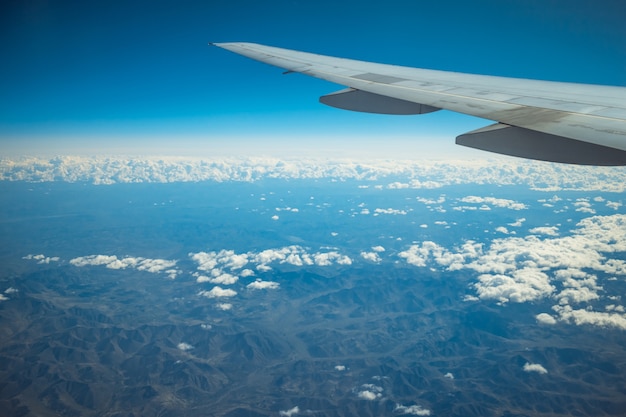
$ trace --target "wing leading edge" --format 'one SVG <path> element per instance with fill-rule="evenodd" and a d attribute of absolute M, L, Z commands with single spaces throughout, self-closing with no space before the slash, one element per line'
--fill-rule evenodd
<path fill-rule="evenodd" d="M 626 88 L 520 79 L 429 70 L 374 63 L 327 56 L 249 43 L 215 43 L 214 45 L 265 63 L 346 86 L 349 88 L 319 98 L 322 103 L 343 109 L 388 114 L 421 114 L 444 109 L 492 120 L 497 124 L 457 136 L 456 143 L 464 146 L 514 156 L 547 161 L 577 164 L 613 166 L 626 164 Z"/>

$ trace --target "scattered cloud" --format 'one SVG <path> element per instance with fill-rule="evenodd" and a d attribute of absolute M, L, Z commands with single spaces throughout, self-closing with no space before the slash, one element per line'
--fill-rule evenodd
<path fill-rule="evenodd" d="M 399 414 L 407 414 L 419 416 L 430 416 L 431 414 L 430 410 L 424 408 L 418 405 L 405 406 L 403 405 L 397 404 L 393 411 Z"/>
<path fill-rule="evenodd" d="M 546 226 L 542 227 L 536 227 L 529 230 L 529 233 L 533 234 L 537 234 L 551 236 L 557 236 L 559 235 L 558 231 L 558 227 L 554 226 Z"/>
<path fill-rule="evenodd" d="M 406 215 L 408 212 L 405 210 L 394 209 L 390 208 L 384 209 L 380 208 L 376 208 L 374 211 L 375 215 L 381 214 L 396 215 Z"/>
<path fill-rule="evenodd" d="M 259 289 L 257 290 L 266 289 L 276 289 L 279 287 L 279 283 L 270 281 L 263 281 L 259 279 L 247 285 L 247 288 L 252 289 Z"/>
<path fill-rule="evenodd" d="M 528 206 L 525 204 L 517 202 L 513 200 L 490 197 L 469 196 L 461 198 L 457 200 L 464 203 L 477 204 L 481 205 L 479 209 L 486 210 L 491 210 L 490 206 L 509 209 L 514 210 L 519 210 L 528 209 Z"/>
<path fill-rule="evenodd" d="M 449 372 L 445 374 L 444 377 L 450 379 L 455 379 L 454 375 L 451 373 Z"/>
<path fill-rule="evenodd" d="M 336 365 L 334 368 L 335 370 L 340 371 L 345 371 L 346 369 L 347 368 L 343 365 Z"/>
<path fill-rule="evenodd" d="M 191 345 L 187 343 L 182 342 L 177 345 L 177 348 L 183 351 L 187 351 L 192 349 L 195 348 Z"/>
<path fill-rule="evenodd" d="M 378 253 L 374 252 L 361 252 L 360 255 L 362 258 L 368 261 L 376 263 L 380 263 L 381 262 L 381 258 Z"/>
<path fill-rule="evenodd" d="M 369 390 L 364 390 L 357 393 L 358 397 L 365 400 L 375 400 L 379 398 L 381 398 L 382 394 L 378 392 L 374 392 Z"/>
<path fill-rule="evenodd" d="M 622 312 L 600 312 L 587 309 L 575 309 L 568 305 L 558 305 L 553 306 L 553 310 L 558 314 L 559 320 L 578 325 L 592 325 L 602 327 L 611 327 L 626 330 L 626 315 Z"/>
<path fill-rule="evenodd" d="M 232 297 L 238 294 L 237 293 L 237 292 L 231 289 L 223 289 L 218 286 L 213 287 L 210 291 L 203 290 L 198 293 L 198 295 L 204 296 L 210 298 Z"/>
<path fill-rule="evenodd" d="M 521 227 L 522 225 L 526 220 L 525 218 L 520 218 L 515 221 L 515 222 L 507 224 L 510 226 L 513 227 Z"/>
<path fill-rule="evenodd" d="M 535 372 L 541 374 L 547 374 L 548 372 L 542 365 L 538 364 L 533 364 L 526 362 L 522 369 L 526 372 Z"/>
<path fill-rule="evenodd" d="M 557 323 L 557 321 L 554 317 L 549 314 L 545 313 L 541 313 L 536 316 L 537 321 L 542 324 L 553 325 Z"/>
<path fill-rule="evenodd" d="M 131 257 L 119 258 L 114 255 L 90 255 L 71 259 L 69 263 L 77 267 L 96 266 L 104 266 L 110 269 L 124 269 L 128 268 L 153 273 L 166 273 L 170 279 L 175 279 L 181 271 L 174 268 L 178 261 L 159 259 L 151 259 L 139 257 Z"/>
<path fill-rule="evenodd" d="M 299 413 L 300 413 L 299 407 L 297 406 L 294 407 L 288 410 L 282 411 L 284 410 L 279 411 L 279 414 L 280 416 L 291 417 Z"/>
<path fill-rule="evenodd" d="M 30 254 L 25 256 L 24 255 L 23 259 L 31 260 L 35 260 L 39 264 L 49 264 L 53 262 L 59 262 L 61 258 L 57 257 L 49 257 L 45 256 L 42 254 L 34 255 Z"/>
<path fill-rule="evenodd" d="M 467 295 L 466 300 L 494 300 L 500 304 L 529 302 L 544 299 L 555 300 L 554 317 L 545 313 L 536 317 L 540 323 L 551 324 L 553 320 L 580 325 L 587 324 L 626 328 L 626 314 L 621 311 L 593 311 L 591 302 L 610 296 L 598 282 L 598 274 L 626 276 L 626 261 L 610 255 L 626 252 L 626 215 L 617 214 L 609 216 L 594 216 L 581 220 L 567 236 L 556 235 L 552 228 L 542 229 L 543 235 L 530 234 L 524 237 L 507 237 L 495 239 L 485 246 L 469 240 L 458 248 L 447 249 L 430 240 L 412 245 L 397 255 L 409 264 L 419 267 L 436 266 L 449 270 L 467 269 L 477 273 L 476 280 L 471 286 L 476 295 Z"/>

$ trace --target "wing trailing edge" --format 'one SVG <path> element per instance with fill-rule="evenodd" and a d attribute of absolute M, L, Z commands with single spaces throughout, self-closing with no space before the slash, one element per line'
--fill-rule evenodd
<path fill-rule="evenodd" d="M 492 125 L 463 134 L 456 138 L 456 144 L 476 149 L 512 156 L 552 162 L 586 165 L 609 166 L 619 166 L 626 165 L 626 151 L 600 145 L 518 127 L 497 123 Z"/>

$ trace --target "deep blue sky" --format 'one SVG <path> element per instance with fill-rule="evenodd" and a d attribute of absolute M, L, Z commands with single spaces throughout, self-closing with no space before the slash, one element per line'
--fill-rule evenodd
<path fill-rule="evenodd" d="M 281 70 L 208 46 L 207 42 L 248 41 L 350 58 L 419 67 L 518 77 L 626 86 L 626 4 L 623 0 L 433 1 L 249 1 L 227 0 L 195 1 L 54 1 L 22 0 L 1 2 L 0 11 L 0 155 L 17 151 L 25 153 L 117 153 L 122 152 L 180 154 L 214 153 L 221 149 L 252 149 L 251 143 L 264 144 L 260 152 L 271 154 L 283 146 L 295 152 L 319 146 L 331 149 L 340 141 L 346 152 L 365 141 L 373 150 L 401 146 L 401 141 L 434 139 L 451 145 L 455 136 L 490 122 L 447 112 L 411 117 L 368 115 L 331 109 L 318 103 L 318 97 L 341 88 L 329 83 L 295 74 L 282 77 Z"/>

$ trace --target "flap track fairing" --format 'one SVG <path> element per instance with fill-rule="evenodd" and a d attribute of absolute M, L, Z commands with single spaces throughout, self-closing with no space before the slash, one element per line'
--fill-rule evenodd
<path fill-rule="evenodd" d="M 343 90 L 320 97 L 320 102 L 327 105 L 338 108 L 348 110 L 371 113 L 397 115 L 411 115 L 429 113 L 440 109 L 439 108 L 394 98 L 351 88 Z"/>

